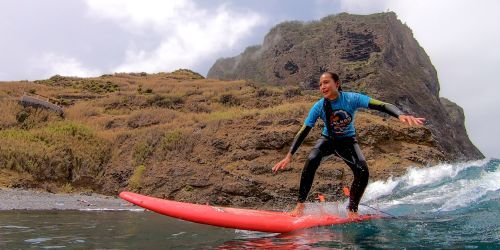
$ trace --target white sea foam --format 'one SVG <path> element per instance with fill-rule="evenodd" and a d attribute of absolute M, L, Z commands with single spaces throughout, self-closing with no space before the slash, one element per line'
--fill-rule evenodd
<path fill-rule="evenodd" d="M 0 226 L 0 228 L 13 229 L 29 229 L 29 227 L 21 226 L 9 225 L 5 225 L 7 226 Z"/>
<path fill-rule="evenodd" d="M 139 208 L 83 208 L 81 209 L 77 209 L 80 211 L 125 211 L 138 212 L 142 212 L 146 210 L 147 209 Z"/>
<path fill-rule="evenodd" d="M 278 233 L 273 233 L 261 232 L 245 230 L 235 229 L 235 233 L 237 234 L 237 239 L 246 239 L 259 238 L 272 237 L 280 234 Z"/>
<path fill-rule="evenodd" d="M 447 211 L 454 210 L 458 208 L 464 207 L 478 200 L 489 192 L 492 191 L 496 191 L 500 190 L 500 172 L 498 169 L 494 172 L 482 172 L 480 179 L 470 180 L 460 180 L 451 188 L 450 192 L 444 193 L 445 198 L 444 202 L 440 208 L 440 210 Z"/>
<path fill-rule="evenodd" d="M 186 233 L 187 232 L 182 231 L 181 232 L 172 234 L 171 236 L 175 237 Z"/>
<path fill-rule="evenodd" d="M 41 246 L 42 249 L 55 249 L 66 248 L 66 246 Z"/>
<path fill-rule="evenodd" d="M 490 191 L 496 191 L 500 190 L 500 173 L 498 167 L 495 172 L 487 172 L 482 170 L 479 176 L 474 178 L 456 178 L 460 172 L 474 166 L 482 166 L 488 163 L 490 159 L 475 161 L 456 164 L 442 164 L 426 168 L 410 168 L 405 175 L 395 178 L 392 177 L 385 181 L 377 181 L 369 184 L 361 202 L 375 206 L 382 209 L 400 205 L 432 205 L 432 211 L 449 211 L 464 207 L 478 200 Z"/>
<path fill-rule="evenodd" d="M 381 197 L 384 196 L 391 194 L 396 186 L 400 183 L 400 179 L 395 179 L 391 176 L 388 180 L 384 181 L 376 181 L 372 183 L 369 184 L 365 192 L 363 197 L 363 201 L 373 200 Z"/>
<path fill-rule="evenodd" d="M 52 238 L 45 237 L 42 237 L 38 238 L 34 238 L 23 240 L 28 243 L 37 244 L 52 240 Z"/>
<path fill-rule="evenodd" d="M 463 170 L 473 166 L 480 166 L 486 164 L 489 160 L 479 160 L 481 161 L 476 161 L 454 164 L 442 164 L 431 167 L 423 168 L 410 168 L 407 173 L 403 177 L 402 179 L 406 185 L 405 186 L 406 189 L 412 188 L 418 186 L 426 185 L 438 182 L 446 178 L 454 178 L 457 174 Z"/>

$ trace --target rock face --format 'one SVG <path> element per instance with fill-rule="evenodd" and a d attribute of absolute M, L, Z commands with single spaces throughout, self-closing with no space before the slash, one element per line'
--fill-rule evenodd
<path fill-rule="evenodd" d="M 411 30 L 399 20 L 395 14 L 390 12 L 368 15 L 358 15 L 342 14 L 325 17 L 319 21 L 307 23 L 299 22 L 285 22 L 274 27 L 266 36 L 262 45 L 249 47 L 241 54 L 235 57 L 219 59 L 211 68 L 207 77 L 225 80 L 244 79 L 272 84 L 299 86 L 306 89 L 317 88 L 319 76 L 325 71 L 337 72 L 340 76 L 344 90 L 365 93 L 375 98 L 395 104 L 407 113 L 427 118 L 427 124 L 440 149 L 448 160 L 466 160 L 484 158 L 482 154 L 470 141 L 465 131 L 463 112 L 456 104 L 439 97 L 439 84 L 436 71 L 425 51 L 414 38 Z"/>
<path fill-rule="evenodd" d="M 471 143 L 466 132 L 466 129 L 464 124 L 465 120 L 465 116 L 462 108 L 453 102 L 441 96 L 440 101 L 443 106 L 451 119 L 451 124 L 442 124 L 448 128 L 452 137 L 458 144 L 457 146 L 461 148 L 467 152 L 473 152 L 478 155 L 482 155 L 480 151 Z"/>

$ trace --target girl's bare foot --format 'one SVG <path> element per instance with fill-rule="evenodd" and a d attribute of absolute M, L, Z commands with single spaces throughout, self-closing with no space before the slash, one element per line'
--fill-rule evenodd
<path fill-rule="evenodd" d="M 289 213 L 291 216 L 298 217 L 302 216 L 304 211 L 304 207 L 305 207 L 304 203 L 297 203 L 296 207 L 291 211 Z"/>
<path fill-rule="evenodd" d="M 359 218 L 359 214 L 357 212 L 349 211 L 348 212 L 348 218 L 353 219 L 357 219 Z"/>

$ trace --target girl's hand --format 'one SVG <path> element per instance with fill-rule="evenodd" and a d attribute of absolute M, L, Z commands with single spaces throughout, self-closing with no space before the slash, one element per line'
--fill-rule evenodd
<path fill-rule="evenodd" d="M 272 169 L 273 172 L 277 172 L 279 170 L 286 168 L 286 167 L 291 161 L 292 157 L 290 153 L 288 153 L 286 157 L 275 165 Z"/>
<path fill-rule="evenodd" d="M 406 123 L 410 125 L 423 125 L 426 119 L 424 118 L 418 118 L 413 116 L 405 115 L 399 115 L 399 117 L 398 117 L 401 122 Z"/>

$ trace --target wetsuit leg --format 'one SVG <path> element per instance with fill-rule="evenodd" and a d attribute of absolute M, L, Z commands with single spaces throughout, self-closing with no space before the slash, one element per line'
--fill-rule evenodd
<path fill-rule="evenodd" d="M 348 208 L 350 211 L 357 212 L 359 203 L 362 196 L 368 183 L 369 175 L 368 167 L 366 161 L 362 152 L 356 140 L 352 138 L 352 141 L 349 141 L 335 145 L 335 150 L 339 157 L 341 157 L 344 161 L 351 169 L 353 171 L 354 179 L 350 191 L 349 203 Z"/>
<path fill-rule="evenodd" d="M 314 179 L 315 173 L 317 169 L 320 164 L 323 157 L 333 153 L 331 149 L 331 143 L 328 139 L 321 137 L 317 142 L 315 146 L 310 153 L 306 161 L 301 175 L 299 193 L 298 202 L 304 203 L 310 190 Z"/>

